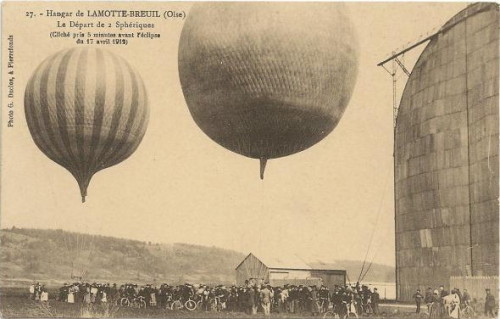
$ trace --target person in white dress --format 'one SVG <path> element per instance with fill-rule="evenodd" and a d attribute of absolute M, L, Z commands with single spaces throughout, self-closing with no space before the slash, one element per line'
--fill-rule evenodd
<path fill-rule="evenodd" d="M 95 282 L 91 287 L 91 291 L 90 289 L 91 295 L 91 303 L 95 303 L 96 301 L 96 297 L 98 292 L 98 288 L 95 286 Z"/>
<path fill-rule="evenodd" d="M 40 301 L 43 302 L 48 302 L 49 296 L 49 295 L 46 289 L 42 285 Z"/>
<path fill-rule="evenodd" d="M 67 302 L 70 303 L 74 303 L 75 298 L 74 297 L 75 291 L 74 286 L 71 286 L 69 289 Z"/>
<path fill-rule="evenodd" d="M 460 298 L 455 290 L 452 290 L 452 293 L 448 296 L 451 296 L 450 301 L 449 314 L 450 318 L 454 318 L 456 319 L 460 318 Z"/>
<path fill-rule="evenodd" d="M 35 289 L 35 285 L 34 283 L 30 285 L 29 290 L 30 295 L 30 299 L 34 300 L 35 298 L 34 299 Z"/>
<path fill-rule="evenodd" d="M 156 306 L 156 296 L 155 292 L 151 292 L 150 295 L 150 306 Z"/>

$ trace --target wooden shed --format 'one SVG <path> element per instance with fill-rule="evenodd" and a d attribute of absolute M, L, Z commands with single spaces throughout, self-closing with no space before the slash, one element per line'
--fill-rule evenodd
<path fill-rule="evenodd" d="M 342 269 L 330 269 L 333 267 L 324 267 L 328 264 L 314 263 L 307 263 L 297 256 L 275 257 L 262 259 L 251 253 L 236 267 L 236 281 L 237 285 L 243 285 L 247 282 L 253 284 L 269 283 L 273 286 L 294 285 L 302 285 L 306 286 L 317 285 L 324 285 L 331 289 L 336 285 L 345 285 L 346 281 L 346 270 Z"/>

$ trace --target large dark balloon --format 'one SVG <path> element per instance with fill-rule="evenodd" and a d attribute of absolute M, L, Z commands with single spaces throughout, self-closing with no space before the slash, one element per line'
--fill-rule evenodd
<path fill-rule="evenodd" d="M 59 52 L 45 60 L 36 70 L 27 84 L 25 95 L 25 110 L 28 126 L 34 141 L 41 151 L 54 161 L 69 170 L 78 182 L 83 203 L 87 194 L 87 188 L 92 177 L 96 172 L 119 163 L 129 157 L 137 148 L 145 133 L 149 118 L 149 114 L 146 91 L 141 77 L 124 59 L 104 50 L 92 48 L 75 48 Z"/>
<path fill-rule="evenodd" d="M 320 141 L 332 131 L 339 121 L 351 97 L 357 73 L 357 40 L 343 3 L 279 3 L 261 2 L 233 3 L 223 2 L 219 3 L 199 3 L 194 5 L 187 18 L 181 36 L 179 48 L 179 70 L 182 87 L 189 109 L 197 125 L 213 140 L 227 149 L 243 155 L 261 160 L 261 179 L 267 159 L 282 157 L 304 150 Z"/>

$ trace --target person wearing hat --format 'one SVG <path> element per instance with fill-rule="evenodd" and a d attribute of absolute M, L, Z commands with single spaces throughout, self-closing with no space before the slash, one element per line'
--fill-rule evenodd
<path fill-rule="evenodd" d="M 90 304 L 91 302 L 91 287 L 88 286 L 84 288 L 83 293 L 83 300 L 84 304 Z"/>
<path fill-rule="evenodd" d="M 58 299 L 60 301 L 66 301 L 67 292 L 68 290 L 67 283 L 63 283 L 65 284 L 63 286 L 59 288 L 59 292 Z"/>
<path fill-rule="evenodd" d="M 461 302 L 464 306 L 468 306 L 471 300 L 471 298 L 467 290 L 468 289 L 464 289 L 461 300 Z"/>
<path fill-rule="evenodd" d="M 371 301 L 373 313 L 376 314 L 378 313 L 378 306 L 380 298 L 380 296 L 377 288 L 374 288 L 373 292 L 371 295 Z"/>
<path fill-rule="evenodd" d="M 237 304 L 238 296 L 236 287 L 233 285 L 232 285 L 228 292 L 228 297 L 227 306 L 228 311 L 233 312 L 237 311 Z"/>
<path fill-rule="evenodd" d="M 299 285 L 295 287 L 294 293 L 294 297 L 293 297 L 295 301 L 294 304 L 294 313 L 299 313 L 302 311 L 301 304 L 301 295 L 302 285 Z"/>
<path fill-rule="evenodd" d="M 32 283 L 29 288 L 30 298 L 32 300 L 34 300 L 35 296 L 34 298 L 35 292 L 35 283 Z"/>
<path fill-rule="evenodd" d="M 484 315 L 487 316 L 491 316 L 491 318 L 496 318 L 496 316 L 494 312 L 495 306 L 496 304 L 494 296 L 491 294 L 490 289 L 485 289 L 486 293 L 485 302 Z"/>
<path fill-rule="evenodd" d="M 370 290 L 367 285 L 362 285 L 361 288 L 361 293 L 359 293 L 360 300 L 359 301 L 359 305 L 363 305 L 359 309 L 359 313 L 368 313 L 372 311 L 373 311 L 373 309 L 371 305 L 371 296 L 372 292 Z"/>
<path fill-rule="evenodd" d="M 302 311 L 310 311 L 311 307 L 310 298 L 310 288 L 306 286 L 304 286 L 301 291 L 301 295 Z"/>
<path fill-rule="evenodd" d="M 284 285 L 284 287 L 281 292 L 280 297 L 280 304 L 281 308 L 280 311 L 285 312 L 285 313 L 289 311 L 289 297 L 290 297 L 289 293 L 290 293 L 288 285 Z"/>
<path fill-rule="evenodd" d="M 323 285 L 322 284 L 318 293 L 320 301 L 320 305 L 322 306 L 322 309 L 319 310 L 323 313 L 324 313 L 328 311 L 329 303 L 329 298 L 330 294 L 328 288 L 325 286 Z"/>
<path fill-rule="evenodd" d="M 69 287 L 67 298 L 67 302 L 70 303 L 74 303 L 75 301 L 76 286 L 72 285 L 74 286 Z"/>
<path fill-rule="evenodd" d="M 424 297 L 423 296 L 420 291 L 420 289 L 417 289 L 415 295 L 414 293 L 413 297 L 416 303 L 416 313 L 418 314 L 420 313 L 420 309 L 421 303 Z"/>
<path fill-rule="evenodd" d="M 247 293 L 248 299 L 247 303 L 248 309 L 248 313 L 252 315 L 256 314 L 257 313 L 256 296 L 256 289 L 253 287 L 249 287 L 248 290 L 248 295 Z"/>
<path fill-rule="evenodd" d="M 449 292 L 445 290 L 443 285 L 442 284 L 439 288 L 440 296 L 442 298 L 448 295 L 449 293 Z"/>
<path fill-rule="evenodd" d="M 35 290 L 34 295 L 34 299 L 35 301 L 39 301 L 40 300 L 41 290 L 41 286 L 38 281 L 35 285 L 34 292 Z"/>
<path fill-rule="evenodd" d="M 460 300 L 461 305 L 462 303 L 462 301 L 463 295 L 459 288 L 454 288 L 454 289 Z"/>
<path fill-rule="evenodd" d="M 43 303 L 48 303 L 49 295 L 47 290 L 44 285 L 42 285 L 40 291 L 41 289 L 40 301 Z"/>
<path fill-rule="evenodd" d="M 315 286 L 311 286 L 310 291 L 311 306 L 311 310 L 312 316 L 315 316 L 319 314 L 320 310 L 318 299 L 318 294 L 317 287 Z"/>
<path fill-rule="evenodd" d="M 447 308 L 448 312 L 450 318 L 456 318 L 456 319 L 460 318 L 460 299 L 456 290 L 452 288 L 450 295 L 442 299 L 446 299 L 445 308 Z"/>
<path fill-rule="evenodd" d="M 441 319 L 444 317 L 445 311 L 444 313 L 444 308 L 442 303 L 442 299 L 438 290 L 434 290 L 433 295 L 433 299 L 430 308 L 429 314 L 429 318 L 434 319 Z"/>
<path fill-rule="evenodd" d="M 433 300 L 433 292 L 431 287 L 428 287 L 426 292 L 425 295 L 424 302 L 425 302 L 427 306 L 427 310 L 428 314 L 430 312 L 430 308 Z"/>
<path fill-rule="evenodd" d="M 263 309 L 265 317 L 270 315 L 271 297 L 271 292 L 268 286 L 264 286 L 262 290 L 260 292 L 260 297 L 261 305 Z"/>
<path fill-rule="evenodd" d="M 282 311 L 282 290 L 284 290 L 280 287 L 276 287 L 273 291 L 269 288 L 271 292 L 272 299 L 271 306 L 271 311 L 279 313 L 283 312 Z"/>
<path fill-rule="evenodd" d="M 247 312 L 248 307 L 247 303 L 248 303 L 249 296 L 248 298 L 248 288 L 245 286 L 243 286 L 238 288 L 238 305 L 241 312 Z"/>
<path fill-rule="evenodd" d="M 296 308 L 298 303 L 297 294 L 297 287 L 293 285 L 292 284 L 289 288 L 288 295 L 289 295 L 288 300 L 288 311 L 291 313 L 295 313 L 297 308 Z"/>

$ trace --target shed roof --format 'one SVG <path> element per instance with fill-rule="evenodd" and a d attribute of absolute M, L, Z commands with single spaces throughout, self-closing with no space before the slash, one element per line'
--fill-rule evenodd
<path fill-rule="evenodd" d="M 346 268 L 339 264 L 335 262 L 327 262 L 320 260 L 316 260 L 308 262 L 308 265 L 311 266 L 312 269 L 317 270 L 346 270 Z"/>
<path fill-rule="evenodd" d="M 312 269 L 306 262 L 299 257 L 295 255 L 279 256 L 257 256 L 253 255 L 262 261 L 268 268 L 293 269 Z"/>
<path fill-rule="evenodd" d="M 295 255 L 278 256 L 274 255 L 271 256 L 263 254 L 256 255 L 251 253 L 235 268 L 238 268 L 249 256 L 253 256 L 258 259 L 267 267 L 271 269 L 282 269 L 305 270 L 344 270 L 344 268 L 334 263 L 328 263 L 317 260 L 309 262 L 307 262 L 299 256 Z"/>

